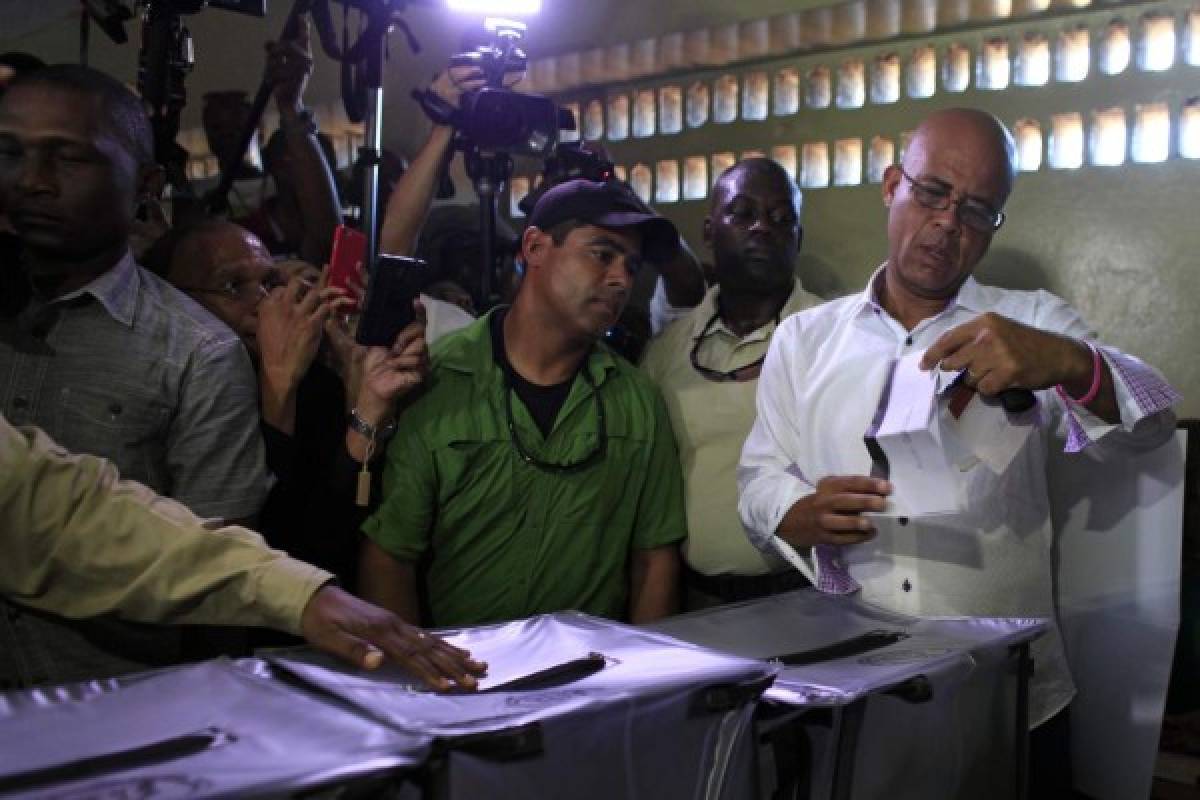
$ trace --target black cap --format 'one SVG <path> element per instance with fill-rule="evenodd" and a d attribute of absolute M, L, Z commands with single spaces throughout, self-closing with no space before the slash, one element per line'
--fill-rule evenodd
<path fill-rule="evenodd" d="M 675 256 L 679 247 L 679 234 L 673 224 L 667 219 L 653 212 L 626 185 L 615 182 L 596 182 L 583 179 L 576 179 L 554 186 L 539 198 L 529 217 L 529 224 L 545 231 L 569 220 L 575 220 L 600 227 L 613 228 L 637 227 L 642 237 L 642 256 L 650 261 L 661 262 L 669 260 Z"/>

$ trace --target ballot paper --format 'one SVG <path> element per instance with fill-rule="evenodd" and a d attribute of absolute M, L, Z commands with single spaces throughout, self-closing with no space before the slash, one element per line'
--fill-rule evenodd
<path fill-rule="evenodd" d="M 960 448 L 997 475 L 1003 474 L 1038 427 L 1040 416 L 1037 404 L 1022 413 L 1008 413 L 997 399 L 985 398 L 972 391 L 970 399 L 958 413 L 943 414 L 943 432 L 957 438 Z"/>
<path fill-rule="evenodd" d="M 878 516 L 907 517 L 925 517 L 954 513 L 959 510 L 957 478 L 943 446 L 938 411 L 939 391 L 951 385 L 953 378 L 936 369 L 924 371 L 919 365 L 924 352 L 914 352 L 900 359 L 895 366 L 886 403 L 886 410 L 874 438 L 888 459 L 888 478 L 894 487 L 886 507 Z"/>

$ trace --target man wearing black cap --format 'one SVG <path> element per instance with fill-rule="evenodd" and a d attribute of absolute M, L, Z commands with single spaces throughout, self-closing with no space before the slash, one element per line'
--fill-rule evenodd
<path fill-rule="evenodd" d="M 552 188 L 536 204 L 520 244 L 527 272 L 511 308 L 499 308 L 436 347 L 427 391 L 402 415 L 388 457 L 382 506 L 367 523 L 360 578 L 363 595 L 412 621 L 423 619 L 439 627 L 478 624 L 567 609 L 642 623 L 671 613 L 677 604 L 678 544 L 685 532 L 680 468 L 665 406 L 651 382 L 598 341 L 622 311 L 641 260 L 671 256 L 679 237 L 670 222 L 649 212 L 621 186 L 577 180 Z"/>

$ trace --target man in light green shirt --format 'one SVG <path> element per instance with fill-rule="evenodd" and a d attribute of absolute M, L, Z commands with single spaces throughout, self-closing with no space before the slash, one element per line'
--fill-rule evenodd
<path fill-rule="evenodd" d="M 799 221 L 800 194 L 783 168 L 768 159 L 746 159 L 722 173 L 713 190 L 711 212 L 704 225 L 705 240 L 713 254 L 716 281 L 699 306 L 667 327 L 648 347 L 641 367 L 662 389 L 679 449 L 685 483 L 688 537 L 683 546 L 687 607 L 696 608 L 743 600 L 805 585 L 806 581 L 781 560 L 750 545 L 737 513 L 736 469 L 742 446 L 755 420 L 757 378 L 773 332 L 781 319 L 822 301 L 803 289 L 793 268 L 803 233 Z"/>
<path fill-rule="evenodd" d="M 113 465 L 97 457 L 69 455 L 37 429 L 16 429 L 0 416 L 0 589 L 0 594 L 20 605 L 79 619 L 114 613 L 128 621 L 263 626 L 303 635 L 315 646 L 365 668 L 378 667 L 385 653 L 434 688 L 473 687 L 482 667 L 461 650 L 416 629 L 329 584 L 333 575 L 266 547 L 258 534 L 233 526 L 213 530 L 183 506 L 133 482 L 120 481 Z"/>
<path fill-rule="evenodd" d="M 426 392 L 400 415 L 385 474 L 382 506 L 368 522 L 359 582 L 364 596 L 415 623 L 424 617 L 436 626 L 471 625 L 566 609 L 643 623 L 674 611 L 677 593 L 677 544 L 684 534 L 682 483 L 669 421 L 658 390 L 637 370 L 615 356 L 598 340 L 620 315 L 642 256 L 658 259 L 675 252 L 679 236 L 669 221 L 650 213 L 622 186 L 574 180 L 552 188 L 537 202 L 521 242 L 526 274 L 512 308 L 497 310 L 439 344 Z"/>

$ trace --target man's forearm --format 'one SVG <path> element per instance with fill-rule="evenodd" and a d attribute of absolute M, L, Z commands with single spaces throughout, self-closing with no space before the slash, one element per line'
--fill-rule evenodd
<path fill-rule="evenodd" d="M 681 237 L 679 251 L 670 261 L 660 264 L 659 268 L 666 296 L 671 305 L 677 307 L 690 307 L 698 305 L 703 298 L 706 288 L 703 272 L 699 260 Z"/>
<path fill-rule="evenodd" d="M 22 434 L 0 419 L 0 536 L 6 557 L 0 560 L 0 591 L 17 602 L 73 618 L 115 612 L 129 621 L 258 625 L 298 632 L 301 610 L 316 589 L 333 576 L 265 547 L 260 536 L 241 528 L 206 529 L 203 522 L 182 505 L 157 495 L 138 483 L 120 481 L 113 466 L 98 458 L 65 454 L 40 433 Z"/>
<path fill-rule="evenodd" d="M 411 255 L 414 250 L 434 197 L 440 178 L 444 160 L 453 140 L 453 130 L 450 126 L 436 125 L 431 130 L 429 137 L 398 182 L 387 203 L 383 224 L 380 234 L 380 252 L 398 255 Z"/>
<path fill-rule="evenodd" d="M 1064 391 L 1071 397 L 1085 397 L 1089 392 L 1094 380 L 1099 380 L 1098 390 L 1086 406 L 1089 411 L 1097 417 L 1110 424 L 1119 424 L 1121 419 L 1113 377 L 1105 359 L 1080 340 L 1074 343 L 1080 365 L 1071 379 L 1061 384 Z M 1095 373 L 1098 367 L 1099 374 Z M 1092 352 L 1096 353 L 1095 359 Z"/>
<path fill-rule="evenodd" d="M 366 600 L 390 611 L 408 623 L 416 625 L 420 624 L 420 612 L 417 598 L 415 565 L 398 560 L 370 539 L 366 539 L 361 550 L 359 583 L 360 595 Z"/>
<path fill-rule="evenodd" d="M 678 609 L 679 579 L 680 568 L 678 550 L 674 544 L 663 547 L 634 551 L 631 567 L 630 610 L 630 621 L 635 624 L 650 622 L 675 613 Z"/>
<path fill-rule="evenodd" d="M 327 164 L 316 134 L 307 132 L 296 108 L 281 109 L 281 126 L 285 132 L 286 151 L 290 160 L 297 201 L 304 226 L 304 236 L 299 249 L 300 258 L 319 267 L 328 260 L 336 227 L 341 222 L 341 209 L 331 165 Z"/>

